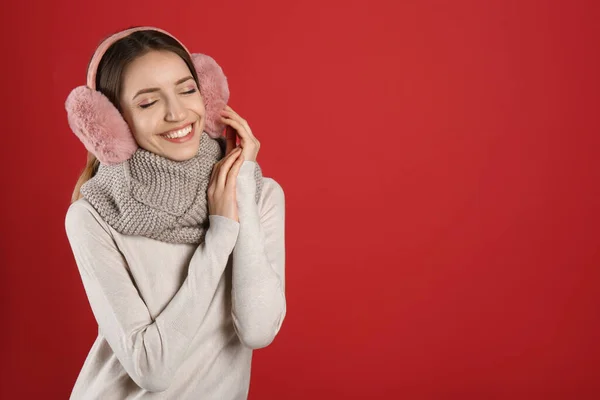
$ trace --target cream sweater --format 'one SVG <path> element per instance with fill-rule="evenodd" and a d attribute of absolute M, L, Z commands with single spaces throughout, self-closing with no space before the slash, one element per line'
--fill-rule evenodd
<path fill-rule="evenodd" d="M 85 198 L 72 203 L 65 217 L 65 228 L 92 311 L 98 324 L 98 335 L 85 361 L 71 394 L 71 399 L 178 399 L 226 400 L 248 398 L 252 350 L 267 346 L 279 331 L 286 313 L 284 270 L 285 261 L 284 232 L 285 203 L 283 189 L 274 179 L 264 177 L 261 201 L 255 202 L 256 183 L 254 176 L 255 162 L 245 160 L 239 172 L 236 191 L 240 222 L 218 215 L 209 215 L 210 226 L 203 244 L 171 244 L 144 237 L 123 235 L 110 228 Z"/>

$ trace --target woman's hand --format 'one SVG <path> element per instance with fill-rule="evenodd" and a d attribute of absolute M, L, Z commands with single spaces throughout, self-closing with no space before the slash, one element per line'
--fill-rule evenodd
<path fill-rule="evenodd" d="M 226 141 L 227 145 L 226 150 L 226 154 L 228 154 L 236 148 L 236 132 L 240 139 L 240 146 L 242 149 L 243 160 L 256 162 L 257 155 L 260 147 L 260 143 L 254 136 L 246 120 L 242 118 L 230 107 L 227 104 L 221 112 L 221 120 L 227 125 L 226 132 Z"/>
<path fill-rule="evenodd" d="M 237 148 L 232 151 L 214 165 L 207 192 L 209 215 L 220 215 L 239 222 L 237 201 L 236 200 L 236 182 L 238 173 L 244 160 L 241 148 Z"/>

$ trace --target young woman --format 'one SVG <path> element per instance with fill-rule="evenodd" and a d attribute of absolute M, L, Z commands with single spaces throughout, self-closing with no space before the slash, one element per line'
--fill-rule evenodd
<path fill-rule="evenodd" d="M 115 34 L 101 42 L 89 65 L 87 86 L 73 90 L 66 102 L 70 126 L 88 150 L 88 163 L 78 182 L 65 221 L 66 232 L 93 313 L 98 324 L 98 333 L 72 391 L 72 399 L 247 399 L 249 387 L 252 350 L 269 345 L 281 327 L 286 311 L 284 280 L 284 192 L 274 179 L 263 177 L 256 159 L 260 145 L 246 121 L 226 104 L 229 94 L 223 72 L 210 57 L 191 53 L 175 38 L 159 28 L 135 27 Z"/>

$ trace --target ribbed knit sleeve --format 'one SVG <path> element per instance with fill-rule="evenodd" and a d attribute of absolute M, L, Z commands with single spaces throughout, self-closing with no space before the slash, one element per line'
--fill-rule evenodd
<path fill-rule="evenodd" d="M 239 234 L 233 252 L 232 293 L 232 311 L 235 329 L 242 343 L 247 347 L 254 349 L 265 347 L 271 343 L 280 329 L 286 313 L 285 282 L 285 199 L 282 187 L 272 178 L 264 178 L 261 198 L 258 205 L 255 200 L 256 186 L 254 175 L 257 164 L 251 161 L 244 161 L 238 175 L 236 193 L 240 224 Z"/>
<path fill-rule="evenodd" d="M 65 219 L 65 228 L 83 283 L 92 310 L 99 327 L 116 356 L 131 378 L 142 388 L 149 391 L 163 391 L 168 388 L 186 355 L 193 336 L 198 331 L 213 297 L 239 233 L 239 223 L 226 217 L 213 215 L 209 217 L 210 225 L 205 238 L 205 242 L 197 247 L 189 264 L 188 275 L 179 290 L 158 316 L 154 320 L 130 276 L 127 263 L 116 244 L 106 223 L 84 203 L 76 202 L 70 206 Z"/>

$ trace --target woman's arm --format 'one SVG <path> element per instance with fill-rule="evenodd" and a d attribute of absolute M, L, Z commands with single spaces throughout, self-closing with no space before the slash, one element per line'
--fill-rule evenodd
<path fill-rule="evenodd" d="M 164 391 L 169 387 L 178 368 L 185 357 L 192 338 L 202 322 L 236 241 L 239 230 L 239 222 L 219 215 L 209 215 L 210 226 L 206 233 L 205 242 L 196 249 L 188 268 L 188 276 L 172 300 L 154 320 L 129 275 L 127 263 L 114 241 L 104 221 L 81 203 L 74 203 L 68 210 L 65 220 L 66 232 L 94 315 L 101 331 L 118 359 L 131 378 L 143 389 L 155 392 Z"/>
<path fill-rule="evenodd" d="M 261 199 L 261 211 L 255 200 L 256 184 L 254 173 L 257 163 L 245 160 L 238 175 L 236 193 L 240 225 L 237 242 L 233 250 L 232 295 L 232 310 L 234 325 L 239 338 L 245 346 L 255 349 L 269 345 L 279 331 L 286 313 L 285 284 L 285 247 L 284 243 L 285 201 L 283 189 L 277 182 L 269 178 L 265 178 Z"/>

